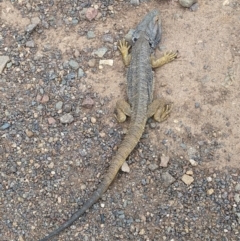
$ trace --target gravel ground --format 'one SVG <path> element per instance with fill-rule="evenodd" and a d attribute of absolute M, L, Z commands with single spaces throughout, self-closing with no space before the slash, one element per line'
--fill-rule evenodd
<path fill-rule="evenodd" d="M 114 105 L 117 99 L 125 97 L 125 71 L 117 49 L 117 42 L 142 18 L 145 8 L 150 9 L 161 6 L 165 15 L 171 8 L 177 18 L 181 19 L 181 14 L 188 11 L 180 7 L 176 1 L 144 1 L 137 7 L 130 6 L 128 1 L 69 1 L 0 1 L 2 16 L 0 20 L 0 214 L 0 240 L 27 241 L 37 240 L 47 234 L 69 218 L 84 202 L 96 188 L 108 167 L 112 157 L 127 130 L 127 124 L 118 124 L 114 117 Z M 206 65 L 205 69 L 209 75 L 199 76 L 201 84 L 200 93 L 193 92 L 193 107 L 186 107 L 188 102 L 177 103 L 170 120 L 160 125 L 152 120 L 148 121 L 145 132 L 140 142 L 127 161 L 131 171 L 127 173 L 121 171 L 112 185 L 99 202 L 69 228 L 53 240 L 77 240 L 90 241 L 101 240 L 176 241 L 187 240 L 236 241 L 240 240 L 240 177 L 238 144 L 229 144 L 234 139 L 239 140 L 238 124 L 229 117 L 225 117 L 222 113 L 231 108 L 223 103 L 238 101 L 233 89 L 238 90 L 237 86 L 226 88 L 215 86 L 216 97 L 206 86 L 205 82 L 212 73 L 211 66 Z M 155 74 L 163 79 L 162 87 L 166 96 L 176 102 L 174 95 L 174 74 L 182 79 L 181 73 L 177 66 L 180 62 L 176 61 L 171 66 Z M 226 13 L 239 19 L 240 4 L 236 1 L 211 4 Z M 238 60 L 240 55 L 238 42 L 231 42 L 233 56 Z M 232 68 L 227 68 L 227 83 L 233 79 L 234 63 Z M 164 87 L 165 82 L 163 72 L 173 80 L 172 86 Z M 218 102 L 222 104 L 221 118 L 213 111 Z M 164 29 L 170 44 L 177 40 Z M 236 30 L 239 25 L 231 25 L 231 19 L 227 28 Z M 206 6 L 208 1 L 199 1 L 200 11 L 202 6 Z M 186 102 L 189 97 L 186 90 L 182 95 Z M 184 24 L 186 32 L 191 27 L 189 22 Z M 210 123 L 207 117 L 211 119 L 214 114 L 216 122 Z M 195 81 L 193 89 L 197 90 L 199 82 Z M 231 41 L 238 39 L 232 34 Z M 187 76 L 194 76 L 193 72 L 189 72 Z M 106 60 L 99 65 L 98 60 Z M 209 109 L 204 110 L 206 102 Z M 189 49 L 198 47 L 189 45 Z M 233 136 L 231 140 L 226 138 Z"/>

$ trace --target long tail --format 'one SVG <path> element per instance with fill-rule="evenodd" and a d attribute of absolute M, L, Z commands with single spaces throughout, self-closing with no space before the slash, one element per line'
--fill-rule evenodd
<path fill-rule="evenodd" d="M 58 228 L 52 232 L 46 237 L 38 241 L 46 241 L 50 239 L 52 237 L 58 234 L 66 228 L 72 225 L 74 221 L 75 221 L 87 210 L 95 203 L 97 202 L 102 195 L 108 188 L 114 179 L 122 165 L 126 159 L 135 147 L 139 141 L 143 133 L 146 122 L 147 121 L 143 120 L 143 123 L 138 123 L 140 124 L 134 123 L 130 124 L 129 130 L 128 133 L 120 145 L 116 154 L 113 158 L 108 171 L 105 176 L 103 180 L 98 188 L 93 194 L 84 204 L 81 208 L 72 215 L 72 217 Z"/>

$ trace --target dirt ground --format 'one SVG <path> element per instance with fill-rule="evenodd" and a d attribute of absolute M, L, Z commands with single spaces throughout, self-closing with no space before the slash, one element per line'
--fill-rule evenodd
<path fill-rule="evenodd" d="M 98 184 L 100 178 L 104 173 L 112 156 L 129 124 L 118 124 L 114 117 L 115 102 L 119 99 L 126 98 L 126 71 L 119 53 L 116 49 L 117 42 L 125 36 L 130 28 L 134 28 L 146 13 L 155 8 L 160 9 L 162 20 L 162 38 L 159 49 L 155 53 L 157 57 L 169 50 L 178 50 L 180 57 L 175 61 L 155 70 L 155 96 L 162 96 L 175 104 L 170 117 L 165 123 L 155 125 L 151 119 L 148 123 L 144 137 L 129 159 L 130 173 L 121 173 L 103 200 L 118 206 L 116 192 L 128 195 L 128 183 L 136 183 L 144 177 L 138 159 L 146 159 L 146 166 L 152 161 L 159 165 L 160 157 L 164 155 L 170 158 L 169 165 L 178 159 L 183 162 L 183 170 L 189 169 L 189 159 L 193 159 L 198 162 L 198 166 L 190 168 L 197 172 L 221 174 L 226 170 L 234 170 L 234 175 L 238 177 L 239 171 L 240 137 L 240 106 L 239 102 L 240 76 L 240 5 L 238 1 L 230 0 L 199 0 L 199 8 L 194 11 L 181 7 L 177 1 L 146 1 L 135 7 L 124 1 L 114 1 L 109 11 L 115 12 L 104 19 L 90 21 L 84 20 L 75 25 L 67 25 L 62 20 L 67 14 L 58 8 L 58 1 L 46 10 L 46 21 L 51 18 L 51 12 L 54 12 L 55 25 L 32 34 L 35 44 L 34 51 L 26 47 L 18 46 L 19 51 L 24 53 L 24 65 L 10 67 L 2 73 L 1 79 L 8 79 L 12 81 L 0 82 L 1 90 L 1 113 L 0 125 L 9 120 L 5 114 L 14 112 L 16 108 L 26 111 L 26 104 L 36 99 L 41 87 L 50 99 L 45 114 L 36 114 L 38 110 L 31 107 L 34 119 L 40 121 L 44 133 L 34 137 L 37 139 L 21 152 L 13 144 L 16 140 L 7 138 L 7 130 L 1 132 L 2 163 L 10 157 L 21 159 L 25 156 L 35 163 L 35 157 L 40 155 L 36 149 L 43 140 L 47 140 L 50 127 L 47 118 L 51 115 L 57 121 L 61 113 L 52 115 L 54 107 L 61 94 L 61 77 L 66 73 L 58 68 L 60 62 L 76 59 L 76 51 L 80 53 L 80 66 L 85 72 L 85 78 L 76 79 L 71 90 L 62 89 L 67 97 L 63 101 L 77 106 L 87 95 L 96 101 L 92 110 L 81 108 L 80 117 L 74 117 L 75 122 L 64 128 L 58 121 L 55 129 L 60 128 L 57 135 L 63 140 L 63 147 L 59 152 L 53 152 L 50 145 L 44 145 L 45 153 L 52 153 L 44 165 L 48 166 L 52 162 L 61 169 L 63 165 L 67 175 L 57 191 L 48 195 L 44 188 L 45 199 L 40 187 L 35 189 L 34 200 L 26 200 L 19 207 L 23 213 L 28 207 L 32 214 L 21 214 L 24 224 L 17 223 L 18 231 L 5 233 L 2 240 L 36 240 L 55 228 L 55 220 L 59 225 L 77 207 L 74 202 L 82 204 L 82 197 L 87 198 Z M 40 15 L 36 11 L 24 13 L 27 4 L 34 5 L 31 1 L 17 1 L 13 4 L 9 1 L 0 1 L 1 19 L 1 30 L 9 26 L 9 34 L 4 34 L 4 42 L 1 46 L 0 55 L 8 55 L 16 40 L 12 33 L 24 32 L 25 27 L 30 24 L 30 19 Z M 118 227 L 116 235 L 111 232 L 111 222 L 98 231 L 99 221 L 95 216 L 99 205 L 83 217 L 82 226 L 77 222 L 69 232 L 64 234 L 58 240 L 128 240 L 123 234 L 126 227 Z M 79 159 L 77 149 L 82 147 L 81 138 L 88 138 L 89 142 L 96 136 L 92 133 L 79 134 L 87 121 L 90 129 L 97 129 L 106 145 L 105 152 L 101 148 L 101 140 L 92 140 L 94 144 L 91 148 L 91 158 L 82 157 L 83 164 L 82 168 L 72 166 L 67 170 L 67 163 Z M 14 79 L 22 71 L 16 70 L 26 67 L 31 60 L 38 57 L 43 59 L 50 58 L 45 68 L 58 70 L 58 77 L 54 83 L 56 91 L 51 90 L 52 84 L 46 85 L 43 70 L 39 64 L 35 73 L 26 71 Z M 153 238 L 151 228 L 142 235 L 140 223 L 139 235 L 130 240 L 191 240 L 186 238 L 165 235 L 167 239 Z M 113 59 L 113 66 L 98 66 L 99 58 L 93 55 L 92 51 L 104 46 L 108 48 L 108 52 L 102 59 Z M 42 177 L 33 177 L 36 184 L 45 178 L 51 183 L 51 171 L 36 172 Z M 56 60 L 50 53 L 45 51 L 46 46 L 61 53 L 61 58 Z M 102 37 L 109 33 L 114 39 L 113 43 L 103 42 Z M 136 194 L 133 205 L 143 207 L 142 199 Z M 86 33 L 89 29 L 95 33 L 95 38 L 88 39 Z M 89 224 L 92 229 L 84 236 L 89 238 L 83 239 L 77 233 L 88 232 Z M 3 197 L 1 207 L 11 211 Z M 94 58 L 96 62 L 95 67 L 89 67 L 89 62 Z M 33 210 L 38 205 L 43 218 Z M 55 215 L 47 215 L 47 211 L 51 207 Z M 1 185 L 5 186 L 5 178 L 3 174 Z M 91 4 L 101 6 L 99 0 Z M 111 194 L 116 201 L 108 201 Z M 72 194 L 79 186 L 83 189 Z M 7 163 L 1 166 L 1 172 L 4 173 L 4 167 Z M 73 198 L 70 209 L 67 203 Z M 27 122 L 22 131 L 29 128 Z M 109 134 L 108 130 L 113 130 L 114 135 Z M 114 208 L 109 205 L 106 212 Z M 22 177 L 28 183 L 25 173 Z M 215 240 L 207 239 L 196 238 L 196 240 Z M 80 185 L 87 185 L 87 190 Z M 149 186 L 149 193 L 154 193 Z M 67 194 L 61 195 L 68 188 Z M 23 119 L 32 118 L 25 115 Z M 16 118 L 14 122 L 23 121 Z M 72 131 L 66 134 L 69 127 Z M 62 210 L 61 215 L 55 214 Z M 140 214 L 142 209 L 136 209 Z M 91 224 L 86 222 L 93 219 Z M 96 234 L 92 231 L 96 227 Z M 131 213 L 130 206 L 127 212 Z M 80 201 L 76 197 L 81 196 Z M 7 89 L 10 93 L 2 90 Z"/>

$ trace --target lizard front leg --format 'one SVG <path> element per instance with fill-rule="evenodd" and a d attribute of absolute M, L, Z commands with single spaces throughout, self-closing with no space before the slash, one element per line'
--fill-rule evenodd
<path fill-rule="evenodd" d="M 151 55 L 151 62 L 152 68 L 155 68 L 160 67 L 165 64 L 170 62 L 176 59 L 178 54 L 178 51 L 174 52 L 166 52 L 162 57 L 158 59 L 154 59 L 153 55 L 152 57 Z"/>
<path fill-rule="evenodd" d="M 130 44 L 129 46 L 125 39 L 124 39 L 120 41 L 119 44 L 118 48 L 122 55 L 123 61 L 126 67 L 127 66 L 130 64 L 131 56 L 128 52 L 131 47 Z"/>

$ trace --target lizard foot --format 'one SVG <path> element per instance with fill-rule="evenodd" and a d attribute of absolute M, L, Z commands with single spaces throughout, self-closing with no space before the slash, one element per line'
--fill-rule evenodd
<path fill-rule="evenodd" d="M 118 48 L 122 55 L 123 61 L 126 67 L 127 66 L 128 66 L 130 62 L 131 58 L 130 54 L 128 53 L 130 48 L 132 47 L 129 45 L 128 44 L 124 38 L 123 40 L 119 41 L 119 45 Z"/>
<path fill-rule="evenodd" d="M 149 105 L 148 112 L 148 117 L 149 119 L 152 115 L 154 119 L 155 120 L 159 122 L 162 122 L 166 120 L 169 116 L 172 108 L 172 104 L 170 103 L 166 103 L 165 100 L 161 99 L 156 99 Z"/>
<path fill-rule="evenodd" d="M 116 118 L 118 121 L 119 122 L 123 122 L 125 121 L 127 116 L 131 116 L 131 110 L 130 106 L 126 101 L 122 100 L 118 100 L 116 104 Z"/>
<path fill-rule="evenodd" d="M 178 51 L 172 52 L 174 51 L 169 51 L 171 52 L 166 52 L 162 57 L 158 59 L 153 59 L 155 58 L 151 56 L 151 60 L 152 68 L 155 68 L 160 67 L 165 64 L 166 64 L 174 60 L 178 57 Z"/>

